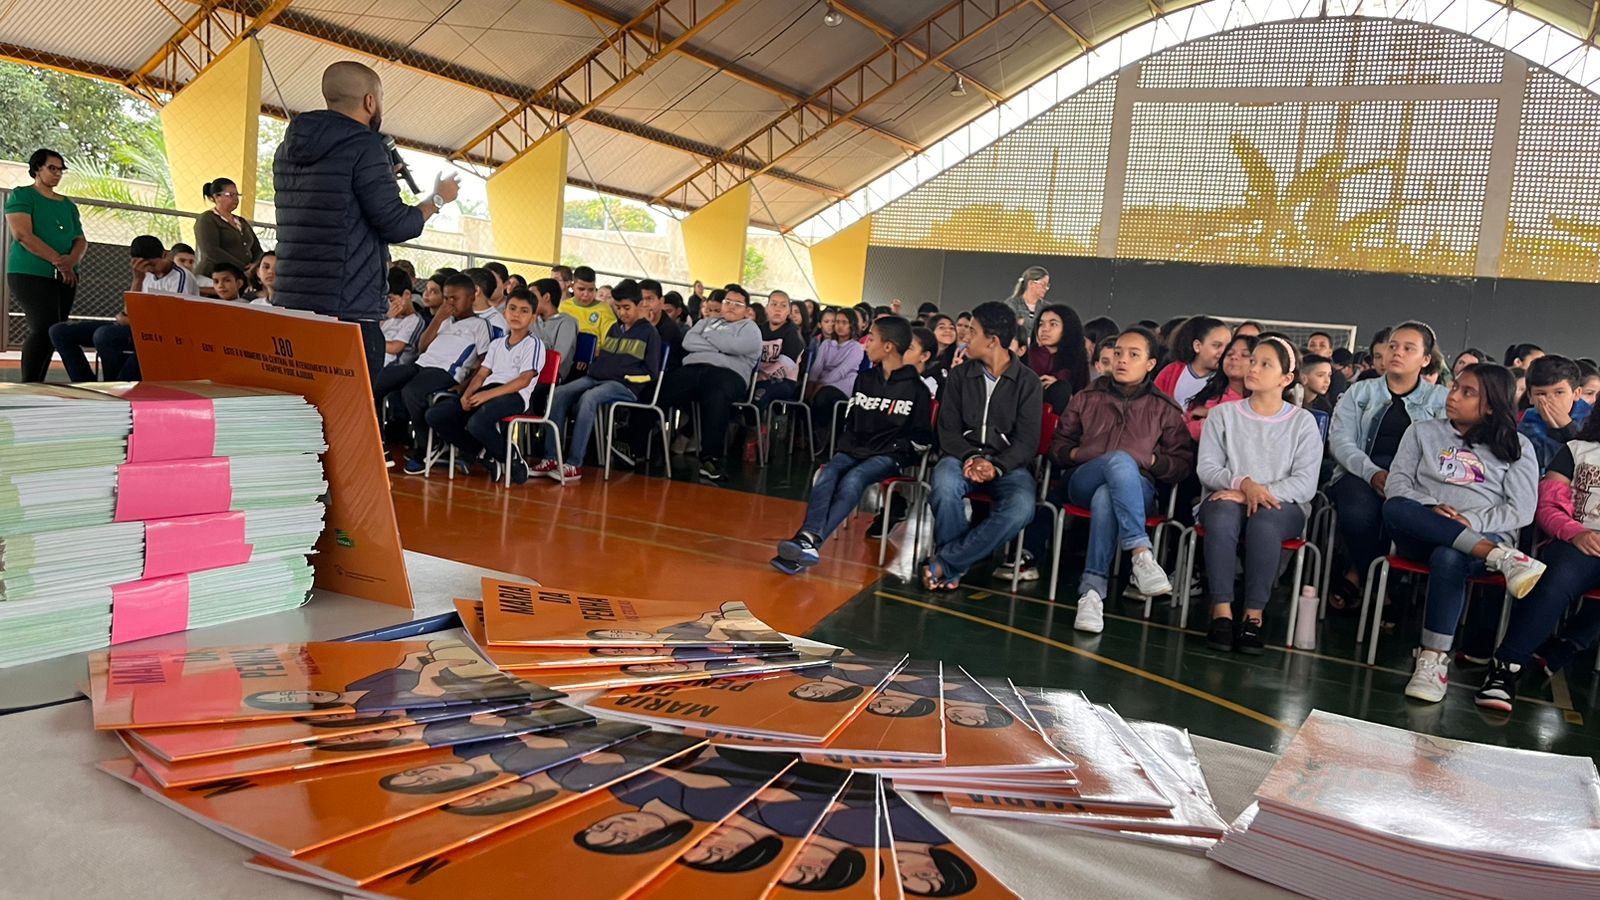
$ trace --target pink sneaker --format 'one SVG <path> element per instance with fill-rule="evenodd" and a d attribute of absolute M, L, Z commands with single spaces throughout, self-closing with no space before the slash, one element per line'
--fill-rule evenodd
<path fill-rule="evenodd" d="M 539 476 L 555 478 L 559 478 L 558 471 L 558 465 L 554 459 L 547 458 L 541 460 L 531 468 L 530 474 L 534 476 Z"/>
<path fill-rule="evenodd" d="M 569 464 L 563 464 L 560 469 L 559 475 L 552 474 L 552 477 L 564 484 L 579 481 L 582 477 L 582 471 L 579 467 Z"/>

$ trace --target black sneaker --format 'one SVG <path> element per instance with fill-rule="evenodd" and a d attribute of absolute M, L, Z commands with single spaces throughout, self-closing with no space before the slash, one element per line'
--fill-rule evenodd
<path fill-rule="evenodd" d="M 614 445 L 612 449 L 612 454 L 615 459 L 616 464 L 628 469 L 632 469 L 636 467 L 636 462 L 635 455 L 630 448 L 622 445 Z"/>
<path fill-rule="evenodd" d="M 1253 620 L 1247 617 L 1240 621 L 1234 640 L 1234 648 L 1242 653 L 1249 655 L 1261 655 L 1264 651 L 1264 644 L 1261 636 L 1262 622 Z"/>
<path fill-rule="evenodd" d="M 778 543 L 777 547 L 779 558 L 805 567 L 816 566 L 820 560 L 820 555 L 817 547 L 808 534 L 802 532 L 797 534 L 792 538 Z"/>
<path fill-rule="evenodd" d="M 1483 684 L 1476 694 L 1475 701 L 1477 706 L 1509 714 L 1513 709 L 1518 679 L 1522 669 L 1521 664 L 1507 663 L 1492 658 L 1489 671 Z"/>
<path fill-rule="evenodd" d="M 503 464 L 497 460 L 493 459 L 486 459 L 484 463 L 487 469 L 491 482 L 497 484 L 501 483 L 504 478 L 504 471 Z"/>
<path fill-rule="evenodd" d="M 1566 667 L 1579 652 L 1579 648 L 1571 642 L 1559 637 L 1552 637 L 1536 652 L 1535 657 L 1547 677 L 1552 676 Z"/>
<path fill-rule="evenodd" d="M 513 484 L 521 485 L 526 483 L 529 477 L 529 471 L 526 462 L 521 458 L 517 456 L 510 464 L 511 479 Z"/>
<path fill-rule="evenodd" d="M 1234 648 L 1234 620 L 1230 617 L 1213 617 L 1206 641 L 1208 648 L 1230 653 Z"/>
<path fill-rule="evenodd" d="M 721 461 L 713 458 L 701 459 L 699 473 L 701 477 L 714 482 L 723 480 L 726 476 Z"/>
<path fill-rule="evenodd" d="M 805 571 L 805 567 L 797 562 L 787 560 L 780 556 L 775 556 L 769 562 L 773 568 L 787 575 L 797 575 L 801 574 Z"/>
<path fill-rule="evenodd" d="M 869 525 L 866 535 L 869 539 L 882 540 L 888 531 L 892 530 L 894 526 L 905 519 L 907 513 L 906 502 L 897 494 L 890 506 L 887 527 L 883 510 L 875 514 Z"/>

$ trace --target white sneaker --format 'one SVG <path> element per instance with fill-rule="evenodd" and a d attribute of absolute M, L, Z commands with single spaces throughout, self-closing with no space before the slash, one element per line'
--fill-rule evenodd
<path fill-rule="evenodd" d="M 1132 555 L 1133 580 L 1137 589 L 1145 595 L 1153 597 L 1172 593 L 1172 587 L 1168 575 L 1155 560 L 1153 552 L 1137 552 Z"/>
<path fill-rule="evenodd" d="M 1414 672 L 1404 692 L 1407 697 L 1432 703 L 1437 703 L 1445 697 L 1449 682 L 1448 677 L 1448 666 L 1449 654 L 1442 654 L 1419 649 L 1416 653 L 1416 660 Z"/>
<path fill-rule="evenodd" d="M 1102 632 L 1104 628 L 1103 611 L 1103 599 L 1098 592 L 1091 589 L 1083 594 L 1078 600 L 1077 610 L 1074 625 L 1075 630 L 1097 634 Z"/>
<path fill-rule="evenodd" d="M 1040 577 L 1039 569 L 1033 562 L 1032 555 L 1024 551 L 1020 572 L 1015 576 L 1019 582 L 1037 581 Z M 993 577 L 1000 580 L 1010 580 L 1013 576 L 1013 564 L 1009 560 L 996 567 L 993 573 Z"/>
<path fill-rule="evenodd" d="M 1506 582 L 1508 592 L 1515 598 L 1520 599 L 1528 594 L 1534 587 L 1547 568 L 1545 564 L 1510 545 L 1502 545 L 1491 552 L 1487 560 L 1488 567 L 1502 575 Z"/>

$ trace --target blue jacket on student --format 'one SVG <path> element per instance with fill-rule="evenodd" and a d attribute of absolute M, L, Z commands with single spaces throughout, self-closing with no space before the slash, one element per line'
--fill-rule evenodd
<path fill-rule="evenodd" d="M 1337 466 L 1333 481 L 1349 472 L 1368 482 L 1382 469 L 1371 460 L 1370 451 L 1380 418 L 1392 400 L 1386 378 L 1379 377 L 1356 382 L 1342 395 L 1335 409 L 1329 431 L 1328 446 Z M 1422 380 L 1403 401 L 1412 422 L 1442 418 L 1448 391 L 1446 387 Z"/>
<path fill-rule="evenodd" d="M 1550 426 L 1535 407 L 1527 409 L 1518 423 L 1518 432 L 1528 438 L 1534 449 L 1541 477 L 1565 444 L 1574 438 L 1582 427 L 1591 411 L 1590 403 L 1578 398 L 1571 409 L 1571 422 L 1564 428 L 1557 429 Z"/>
<path fill-rule="evenodd" d="M 278 241 L 274 304 L 352 320 L 380 320 L 385 317 L 389 244 L 414 239 L 422 233 L 424 221 L 420 209 L 407 205 L 400 196 L 390 158 L 380 135 L 348 116 L 330 109 L 302 112 L 290 122 L 273 162 Z"/>

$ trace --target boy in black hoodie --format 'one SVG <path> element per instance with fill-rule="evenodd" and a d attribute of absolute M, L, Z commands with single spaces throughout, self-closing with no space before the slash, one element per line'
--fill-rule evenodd
<path fill-rule="evenodd" d="M 1005 303 L 989 302 L 974 309 L 966 362 L 952 369 L 941 393 L 938 427 L 939 447 L 944 456 L 934 469 L 931 488 L 936 553 L 922 571 L 922 581 L 927 590 L 955 590 L 967 570 L 1016 536 L 1033 517 L 1036 484 L 1029 466 L 1039 453 L 1044 403 L 1040 378 L 1009 349 L 1018 332 L 1015 311 Z M 968 520 L 963 502 L 968 493 L 981 490 L 991 498 L 990 516 L 975 526 Z"/>
<path fill-rule="evenodd" d="M 839 451 L 823 466 L 814 485 L 803 524 L 793 538 L 780 542 L 771 564 L 782 573 L 793 575 L 819 563 L 819 546 L 833 533 L 856 506 L 867 486 L 877 483 L 915 461 L 916 455 L 932 443 L 931 397 L 914 368 L 903 364 L 903 353 L 911 342 L 911 327 L 903 318 L 887 317 L 873 323 L 864 349 L 874 367 L 856 377 L 852 398 L 845 417 Z"/>

